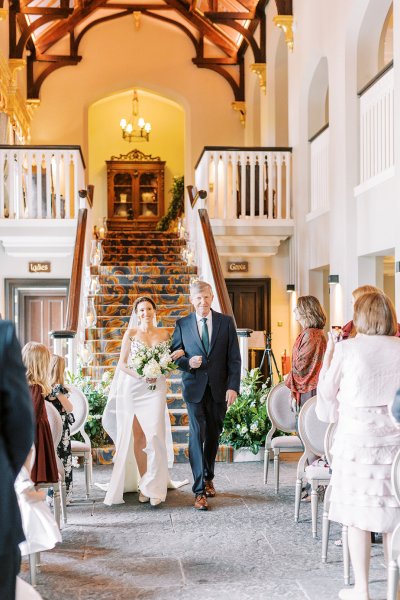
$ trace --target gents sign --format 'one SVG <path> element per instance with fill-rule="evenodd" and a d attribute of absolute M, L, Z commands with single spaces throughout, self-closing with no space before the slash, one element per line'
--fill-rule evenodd
<path fill-rule="evenodd" d="M 228 262 L 227 265 L 227 270 L 230 272 L 248 272 L 248 262 Z"/>
<path fill-rule="evenodd" d="M 51 263 L 49 262 L 29 262 L 29 272 L 32 273 L 47 273 L 51 272 Z"/>

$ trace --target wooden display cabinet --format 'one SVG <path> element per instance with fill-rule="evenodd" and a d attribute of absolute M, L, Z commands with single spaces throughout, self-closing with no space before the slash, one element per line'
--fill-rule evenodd
<path fill-rule="evenodd" d="M 108 228 L 112 230 L 138 229 L 153 230 L 164 213 L 164 178 L 165 162 L 158 157 L 153 157 L 135 149 L 125 155 L 113 156 L 107 162 L 108 208 L 108 217 L 107 222 Z"/>

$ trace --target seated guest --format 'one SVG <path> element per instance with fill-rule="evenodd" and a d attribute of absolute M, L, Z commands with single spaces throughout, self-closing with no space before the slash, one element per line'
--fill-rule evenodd
<path fill-rule="evenodd" d="M 365 285 L 357 288 L 352 292 L 352 300 L 353 306 L 359 297 L 366 293 L 375 292 L 382 292 L 379 288 L 369 285 Z M 341 339 L 344 340 L 350 338 L 355 337 L 357 332 L 353 322 L 352 320 L 342 327 Z M 400 338 L 400 323 L 397 326 L 396 336 Z"/>
<path fill-rule="evenodd" d="M 326 347 L 326 338 L 323 330 L 326 323 L 326 316 L 322 307 L 317 298 L 313 296 L 299 296 L 294 313 L 295 319 L 301 324 L 302 330 L 295 342 L 292 352 L 292 367 L 285 381 L 286 386 L 291 390 L 294 404 L 297 414 L 306 400 L 315 395 L 320 371 Z"/>
<path fill-rule="evenodd" d="M 0 470 L 2 477 L 1 482 L 0 505 L 0 600 L 15 600 L 16 577 L 20 567 L 20 556 L 19 545 L 24 539 L 20 513 L 14 487 L 15 480 L 25 460 L 33 441 L 34 430 L 32 405 L 25 375 L 25 370 L 21 357 L 21 350 L 15 334 L 14 325 L 8 321 L 0 321 Z"/>
<path fill-rule="evenodd" d="M 50 354 L 49 350 L 42 344 L 34 342 L 29 342 L 24 347 L 22 351 L 22 355 L 32 399 L 36 421 L 35 449 L 36 453 L 35 461 L 30 475 L 32 480 L 35 484 L 46 483 L 54 483 L 58 481 L 58 472 L 53 441 L 50 427 L 45 406 L 45 398 L 51 391 L 49 380 Z"/>
<path fill-rule="evenodd" d="M 369 600 L 368 583 L 371 537 L 370 532 L 382 532 L 386 548 L 390 536 L 400 519 L 400 510 L 391 488 L 391 464 L 400 446 L 400 431 L 392 422 L 389 409 L 400 383 L 400 339 L 396 338 L 397 324 L 395 312 L 390 299 L 383 293 L 371 292 L 362 295 L 355 303 L 353 321 L 359 335 L 335 346 L 331 334 L 318 383 L 316 414 L 321 421 L 338 423 L 332 450 L 332 492 L 329 519 L 348 526 L 349 549 L 355 577 L 355 587 L 342 589 L 338 596 L 343 600 Z"/>

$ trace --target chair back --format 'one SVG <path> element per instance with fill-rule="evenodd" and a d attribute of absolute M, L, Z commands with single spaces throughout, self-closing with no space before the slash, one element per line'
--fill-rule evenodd
<path fill-rule="evenodd" d="M 396 455 L 393 462 L 392 466 L 391 479 L 392 484 L 393 492 L 399 504 L 400 504 L 400 449 Z"/>
<path fill-rule="evenodd" d="M 330 423 L 328 426 L 325 434 L 324 445 L 325 456 L 327 460 L 329 465 L 331 465 L 332 459 L 331 449 L 333 444 L 335 433 L 336 433 L 337 423 Z"/>
<path fill-rule="evenodd" d="M 75 434 L 80 431 L 82 431 L 87 420 L 89 413 L 89 407 L 88 402 L 86 397 L 80 389 L 73 385 L 69 385 L 68 387 L 70 394 L 69 399 L 73 405 L 73 413 L 75 421 L 70 427 L 70 432 L 71 436 Z"/>
<path fill-rule="evenodd" d="M 305 451 L 313 454 L 317 456 L 322 456 L 324 453 L 324 440 L 328 424 L 322 422 L 318 419 L 315 411 L 317 399 L 315 395 L 307 401 L 300 410 L 298 423 L 299 435 L 305 447 Z"/>
<path fill-rule="evenodd" d="M 278 429 L 287 433 L 293 433 L 296 429 L 296 424 L 295 415 L 291 409 L 291 392 L 284 382 L 280 382 L 272 388 L 267 397 L 267 412 L 272 424 L 274 428 Z"/>
<path fill-rule="evenodd" d="M 62 437 L 63 425 L 61 416 L 57 409 L 52 405 L 51 401 L 46 401 L 45 403 L 47 415 L 50 426 L 53 441 L 55 449 L 57 448 L 60 442 Z"/>

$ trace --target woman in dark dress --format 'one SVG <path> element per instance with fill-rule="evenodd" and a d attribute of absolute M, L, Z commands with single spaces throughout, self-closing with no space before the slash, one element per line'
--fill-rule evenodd
<path fill-rule="evenodd" d="M 56 483 L 58 480 L 58 472 L 55 451 L 49 423 L 45 406 L 45 398 L 50 392 L 49 375 L 50 353 L 48 349 L 42 344 L 34 342 L 29 342 L 24 347 L 22 351 L 23 361 L 27 371 L 27 378 L 33 403 L 36 424 L 35 431 L 35 461 L 31 473 L 31 478 L 35 485 L 43 483 Z"/>

